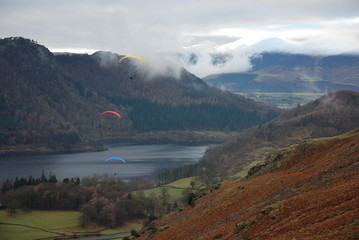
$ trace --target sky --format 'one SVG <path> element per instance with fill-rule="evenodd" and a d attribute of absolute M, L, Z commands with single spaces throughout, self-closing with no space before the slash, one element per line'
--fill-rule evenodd
<path fill-rule="evenodd" d="M 90 54 L 98 50 L 110 51 L 122 55 L 139 55 L 153 68 L 157 68 L 161 71 L 167 71 L 169 66 L 181 66 L 200 77 L 218 73 L 247 71 L 251 68 L 249 57 L 259 52 L 272 50 L 321 55 L 339 54 L 345 52 L 359 52 L 359 0 L 252 0 L 248 1 L 232 0 L 66 0 L 0 0 L 0 38 L 19 36 L 32 39 L 48 48 L 53 52 L 64 51 Z M 213 64 L 213 56 L 219 54 L 228 56 L 225 62 Z"/>

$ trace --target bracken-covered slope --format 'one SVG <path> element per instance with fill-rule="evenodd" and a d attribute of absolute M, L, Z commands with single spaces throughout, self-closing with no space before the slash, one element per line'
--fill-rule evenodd
<path fill-rule="evenodd" d="M 263 239 L 267 240 L 274 239 L 334 239 L 353 240 L 359 238 L 359 128 L 348 133 L 335 137 L 309 140 L 280 150 L 270 155 L 267 159 L 267 164 L 256 172 L 249 180 L 226 181 L 215 187 L 202 192 L 202 196 L 195 200 L 195 207 L 188 207 L 184 210 L 171 213 L 150 224 L 139 239 Z"/>

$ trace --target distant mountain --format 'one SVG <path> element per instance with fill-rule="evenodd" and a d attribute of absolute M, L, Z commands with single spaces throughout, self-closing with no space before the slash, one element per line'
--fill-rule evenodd
<path fill-rule="evenodd" d="M 253 48 L 257 51 L 259 52 L 272 51 L 288 51 L 293 52 L 291 51 L 296 51 L 300 50 L 300 47 L 297 46 L 300 44 L 296 43 L 287 41 L 283 39 L 279 38 L 271 37 L 273 38 L 268 38 L 263 40 L 256 43 L 251 46 Z"/>
<path fill-rule="evenodd" d="M 92 55 L 82 54 L 53 54 L 45 47 L 31 40 L 18 37 L 0 39 L 0 143 L 2 147 L 8 146 L 15 148 L 31 144 L 48 149 L 58 150 L 69 149 L 76 145 L 133 135 L 142 132 L 181 130 L 239 130 L 263 123 L 276 117 L 280 112 L 279 110 L 244 98 L 240 96 L 208 86 L 205 82 L 183 69 L 178 78 L 170 75 L 161 75 L 149 78 L 144 72 L 137 68 L 129 61 L 119 64 L 120 55 L 107 52 L 97 52 Z M 100 116 L 104 110 L 113 110 L 119 112 L 122 117 L 120 120 L 108 115 Z"/>
<path fill-rule="evenodd" d="M 262 239 L 358 239 L 359 228 L 358 223 L 358 210 L 356 205 L 359 201 L 359 173 L 358 169 L 359 139 L 359 128 L 346 134 L 335 137 L 314 139 L 290 146 L 272 153 L 261 168 L 251 169 L 252 175 L 249 180 L 225 181 L 220 184 L 208 188 L 198 193 L 192 206 L 169 214 L 148 224 L 138 239 Z"/>
<path fill-rule="evenodd" d="M 313 56 L 301 54 L 293 54 L 278 52 L 265 52 L 252 58 L 251 63 L 253 67 L 251 72 L 247 73 L 234 73 L 213 75 L 203 78 L 209 85 L 229 90 L 235 92 L 250 93 L 254 92 L 277 93 L 326 93 L 339 90 L 352 90 L 359 91 L 359 55 L 353 55 L 317 56 Z"/>
<path fill-rule="evenodd" d="M 213 171 L 211 176 L 224 174 L 234 175 L 239 172 L 247 165 L 254 161 L 263 161 L 268 154 L 277 149 L 312 138 L 333 136 L 341 134 L 359 126 L 359 92 L 345 90 L 327 94 L 316 100 L 305 105 L 287 111 L 277 118 L 265 124 L 247 129 L 239 133 L 234 137 L 223 144 L 214 147 L 207 151 L 200 161 L 204 164 L 207 163 L 213 167 L 207 171 Z"/>

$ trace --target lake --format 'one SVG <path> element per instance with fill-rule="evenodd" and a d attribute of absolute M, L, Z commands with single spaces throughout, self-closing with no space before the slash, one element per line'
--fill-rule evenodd
<path fill-rule="evenodd" d="M 42 169 L 47 177 L 50 173 L 57 176 L 55 177 L 61 182 L 64 178 L 79 177 L 83 177 L 104 174 L 114 175 L 123 179 L 127 180 L 138 177 L 146 177 L 155 176 L 163 171 L 185 165 L 197 163 L 210 145 L 192 146 L 169 144 L 160 144 L 156 145 L 113 145 L 107 146 L 108 150 L 100 152 L 86 152 L 78 153 L 56 154 L 32 155 L 0 157 L 0 181 L 8 179 L 15 179 L 15 177 L 28 177 L 31 175 L 35 178 L 41 177 Z M 111 157 L 118 157 L 124 159 L 126 163 L 114 160 L 107 163 L 104 161 Z"/>

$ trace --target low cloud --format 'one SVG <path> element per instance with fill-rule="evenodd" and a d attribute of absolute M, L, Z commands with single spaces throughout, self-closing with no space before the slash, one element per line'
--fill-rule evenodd
<path fill-rule="evenodd" d="M 250 57 L 251 57 L 253 53 L 249 47 L 243 46 L 239 46 L 234 49 L 219 49 L 220 45 L 216 45 L 215 43 L 211 42 L 206 42 L 208 43 L 198 45 L 184 49 L 183 57 L 184 56 L 182 64 L 189 71 L 200 77 L 204 77 L 212 74 L 225 73 L 236 72 L 240 72 L 247 71 L 251 69 Z M 190 61 L 191 59 L 195 59 L 195 61 Z"/>
<path fill-rule="evenodd" d="M 309 53 L 338 53 L 355 49 L 359 44 L 357 30 L 359 26 L 359 0 L 307 0 L 287 2 L 274 0 L 239 1 L 231 0 L 200 0 L 196 1 L 184 0 L 129 1 L 107 0 L 103 1 L 87 0 L 65 0 L 59 1 L 37 0 L 14 0 L 10 1 L 0 0 L 0 37 L 20 36 L 33 39 L 51 49 L 84 49 L 88 52 L 100 50 L 126 55 L 137 55 L 147 59 L 146 64 L 154 69 L 152 74 L 163 74 L 170 73 L 177 76 L 182 66 L 200 77 L 216 73 L 245 71 L 251 68 L 249 58 L 252 53 L 252 45 L 269 38 L 277 38 L 296 43 L 294 50 Z M 226 56 L 223 62 L 212 60 L 217 56 Z"/>
<path fill-rule="evenodd" d="M 93 55 L 98 61 L 101 67 L 102 66 L 109 66 L 114 65 L 118 63 L 119 57 L 118 55 L 110 52 L 104 51 L 99 51 L 93 54 Z"/>

